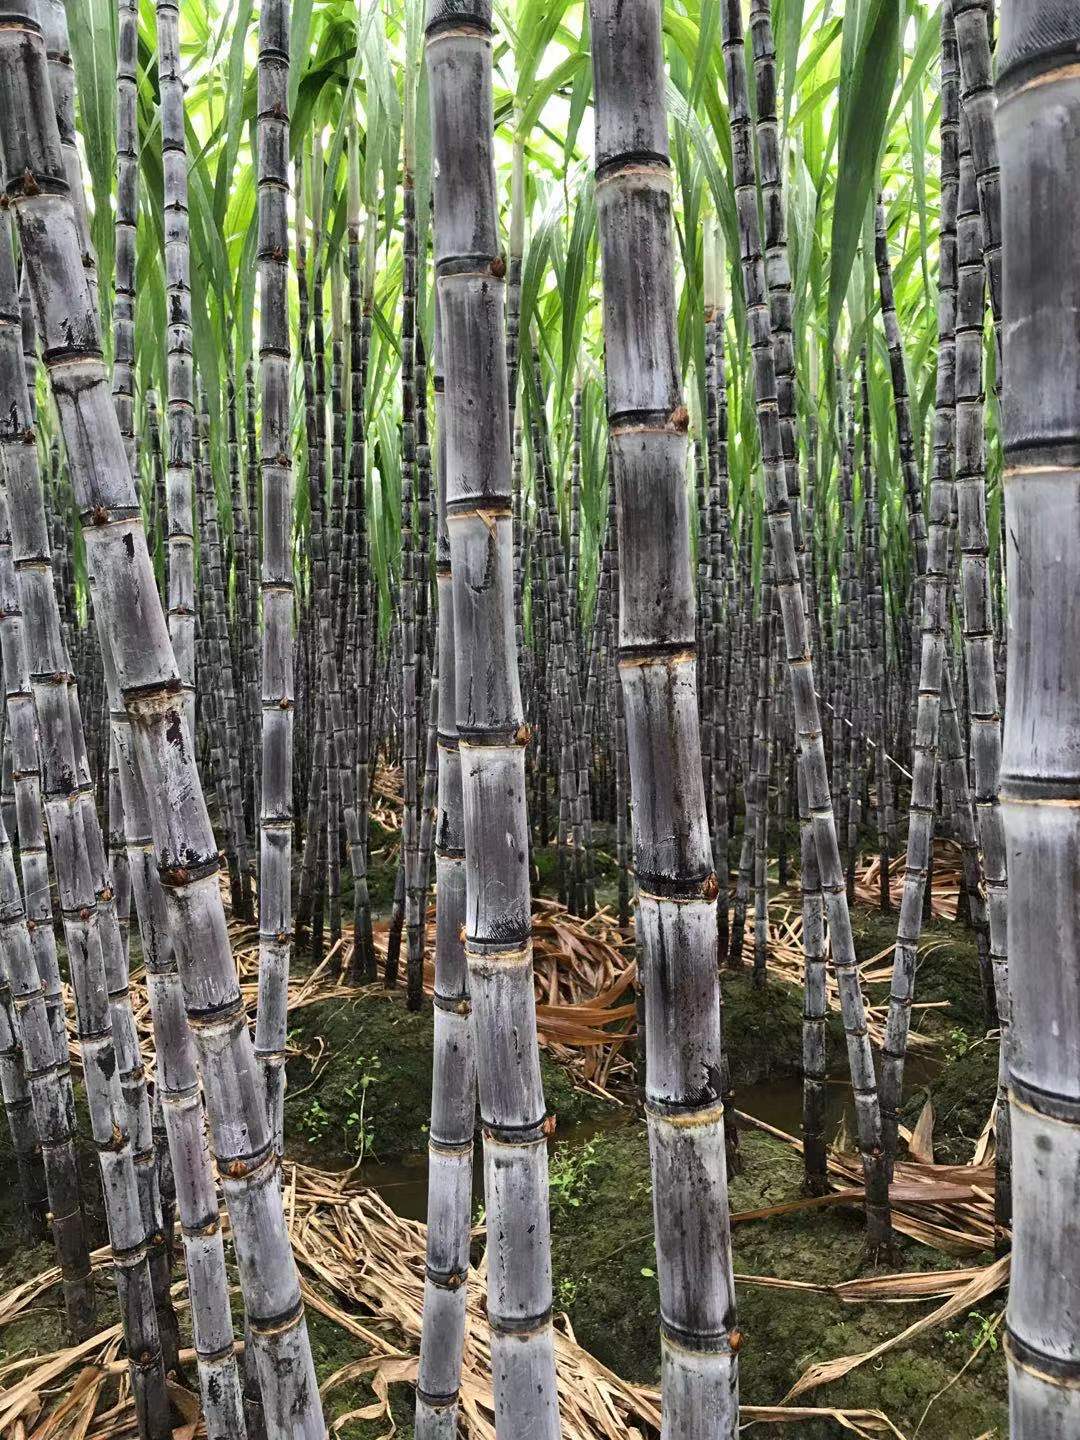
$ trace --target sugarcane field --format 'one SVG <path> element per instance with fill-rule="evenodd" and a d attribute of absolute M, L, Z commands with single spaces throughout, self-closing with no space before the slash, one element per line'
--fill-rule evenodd
<path fill-rule="evenodd" d="M 1036 0 L 0 0 L 0 1440 L 1080 1440 L 1080 95 L 1080 3 Z"/>

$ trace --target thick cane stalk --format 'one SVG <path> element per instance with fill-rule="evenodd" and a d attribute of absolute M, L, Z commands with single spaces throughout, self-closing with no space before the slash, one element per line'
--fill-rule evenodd
<path fill-rule="evenodd" d="M 880 553 L 881 527 L 873 456 L 867 359 L 864 347 L 861 360 L 862 442 L 862 480 L 864 507 L 864 549 L 869 590 L 869 615 L 867 620 L 874 755 L 873 754 L 879 863 L 879 906 L 884 914 L 891 909 L 889 890 L 890 838 L 895 825 L 890 774 L 888 770 L 886 701 L 887 689 L 884 591 Z"/>
<path fill-rule="evenodd" d="M 62 1075 L 56 1061 L 45 996 L 37 973 L 8 838 L 0 820 L 0 980 L 4 991 L 0 1038 L 3 1055 L 3 1095 L 10 1119 L 13 1104 L 23 1111 L 23 1088 L 29 1091 L 33 1115 L 16 1114 L 12 1135 L 29 1133 L 26 1138 L 41 1149 L 51 1227 L 58 1262 L 69 1330 L 75 1342 L 86 1338 L 94 1328 L 94 1289 L 81 1205 L 73 1125 L 61 1084 Z"/>
<path fill-rule="evenodd" d="M 943 670 L 947 666 L 948 566 L 955 396 L 956 222 L 959 168 L 959 106 L 957 86 L 955 37 L 948 8 L 943 19 L 941 130 L 941 210 L 938 307 L 938 352 L 926 572 L 924 577 L 920 667 L 913 747 L 913 770 L 903 888 L 894 956 L 888 1018 L 882 1057 L 881 1096 L 885 1145 L 891 1162 L 896 1156 L 898 1119 L 914 989 L 917 954 L 930 861 L 938 766 Z"/>
<path fill-rule="evenodd" d="M 15 1037 L 22 1042 L 24 1071 L 43 1159 L 53 1235 L 60 1267 L 69 1327 L 75 1338 L 84 1337 L 93 1321 L 93 1292 L 74 1152 L 74 1114 L 63 1007 L 52 924 L 47 861 L 41 823 L 41 781 L 37 747 L 37 717 L 26 659 L 26 627 L 8 532 L 9 494 L 14 496 L 18 520 L 38 470 L 22 362 L 19 310 L 6 223 L 0 227 L 0 401 L 9 420 L 0 433 L 4 487 L 0 499 L 6 544 L 0 547 L 0 582 L 3 586 L 5 670 L 7 674 L 9 722 L 16 754 L 24 762 L 34 759 L 19 782 L 18 817 L 22 827 L 20 853 L 24 884 L 34 905 L 26 918 L 13 871 L 4 889 L 3 971 L 12 999 Z M 56 604 L 47 552 L 43 565 L 23 588 L 33 587 Z M 29 637 L 42 664 L 47 661 L 32 623 Z M 12 664 L 14 649 L 22 649 L 23 665 Z M 7 634 L 16 622 L 22 635 Z"/>
<path fill-rule="evenodd" d="M 1076 583 L 1080 529 L 1080 333 L 1080 236 L 1075 223 L 1074 179 L 1080 167 L 1080 12 L 1072 5 L 1011 0 L 1002 10 L 997 89 L 1003 224 L 1004 447 L 1010 643 L 1001 794 L 1010 882 L 1008 928 L 1012 1028 L 1008 1059 L 1013 1145 L 1013 1255 L 1006 1338 L 1010 1380 L 1010 1433 L 1014 1440 L 1063 1440 L 1080 1432 L 1080 1272 L 1074 1262 L 1080 1152 L 1078 902 L 1076 859 L 1080 837 L 1080 689 L 1076 682 L 1080 613 Z"/>
<path fill-rule="evenodd" d="M 689 559 L 689 518 L 684 484 L 687 415 L 681 396 L 672 251 L 671 186 L 658 3 L 646 3 L 626 13 L 604 0 L 590 4 L 596 108 L 597 207 L 602 250 L 610 444 L 618 503 L 620 565 L 619 664 L 626 713 L 638 896 L 637 919 L 646 1019 L 646 1100 L 652 1162 L 661 1316 L 664 1438 L 736 1435 L 738 1427 L 737 1343 L 729 1238 L 721 1069 L 716 894 L 703 780 L 697 708 L 694 591 Z"/>
<path fill-rule="evenodd" d="M 127 987 L 127 965 L 109 883 L 105 852 L 88 778 L 77 692 L 69 682 L 70 665 L 62 641 L 51 570 L 40 480 L 21 351 L 14 339 L 20 318 L 6 222 L 0 234 L 0 312 L 4 314 L 4 393 L 7 404 L 3 445 L 11 505 L 11 584 L 27 624 L 27 655 L 34 655 L 35 672 L 24 667 L 19 687 L 31 692 L 41 739 L 41 788 L 54 856 L 95 1141 L 98 1145 L 117 1280 L 141 1427 L 149 1434 L 168 1434 L 168 1412 L 156 1302 L 166 1339 L 170 1369 L 176 1365 L 175 1318 L 171 1310 L 146 1089 Z M 5 660 L 15 659 L 5 644 Z"/>
<path fill-rule="evenodd" d="M 466 861 L 465 949 L 475 1022 L 476 1058 L 484 1136 L 486 1201 L 489 1220 L 488 1293 L 497 1436 L 552 1440 L 560 1434 L 553 1352 L 545 1110 L 537 1045 L 532 970 L 524 727 L 514 637 L 511 512 L 511 461 L 504 322 L 504 261 L 499 251 L 494 165 L 490 4 L 482 0 L 468 7 L 432 0 L 427 13 L 427 58 L 435 169 L 435 257 L 445 372 L 444 418 L 446 489 L 455 631 L 455 714 L 459 734 Z"/>
<path fill-rule="evenodd" d="M 22 1207 L 20 1239 L 34 1247 L 46 1236 L 49 1207 L 47 1184 L 39 1143 L 31 1093 L 27 1080 L 14 1007 L 6 977 L 6 968 L 0 956 L 0 1090 L 15 1158 Z"/>
<path fill-rule="evenodd" d="M 999 371 L 997 379 L 1000 388 L 1002 292 L 1001 202 L 998 149 L 993 82 L 993 64 L 990 42 L 990 6 L 987 0 L 953 0 L 953 13 L 961 82 L 962 107 L 969 134 L 972 160 L 975 171 L 984 236 L 983 250 Z"/>

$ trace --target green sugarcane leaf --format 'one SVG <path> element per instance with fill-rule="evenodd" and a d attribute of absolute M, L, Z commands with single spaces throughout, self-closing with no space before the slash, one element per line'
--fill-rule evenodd
<path fill-rule="evenodd" d="M 840 103 L 837 190 L 833 212 L 828 312 L 829 332 L 834 334 L 855 255 L 866 205 L 875 187 L 880 151 L 898 72 L 899 56 L 899 0 L 867 0 L 865 21 L 860 34 L 849 37 L 848 17 L 845 13 L 844 32 L 845 69 L 850 62 L 850 81 L 842 88 Z"/>

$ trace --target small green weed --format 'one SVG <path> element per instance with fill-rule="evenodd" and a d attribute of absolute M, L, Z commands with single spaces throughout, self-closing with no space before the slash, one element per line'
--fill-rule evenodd
<path fill-rule="evenodd" d="M 578 1149 L 564 1144 L 556 1147 L 549 1161 L 549 1184 L 552 1207 L 570 1209 L 580 1207 L 589 1172 L 599 1160 L 597 1142 L 594 1138 Z"/>

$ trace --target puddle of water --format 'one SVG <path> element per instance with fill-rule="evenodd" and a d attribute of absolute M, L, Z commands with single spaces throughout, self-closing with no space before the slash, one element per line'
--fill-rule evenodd
<path fill-rule="evenodd" d="M 425 1153 L 387 1161 L 367 1160 L 358 1172 L 362 1183 L 378 1191 L 395 1212 L 403 1218 L 425 1221 L 427 1201 L 427 1157 Z M 793 1136 L 800 1135 L 802 1111 L 802 1080 L 792 1075 L 737 1089 L 734 1100 L 738 1109 Z M 596 1136 L 639 1122 L 638 1107 L 627 1105 L 593 1119 L 558 1130 L 554 1141 L 581 1146 Z M 849 1136 L 854 1135 L 854 1109 L 848 1076 L 838 1073 L 827 1079 L 825 1129 L 830 1142 L 844 1126 Z M 905 1096 L 917 1091 L 939 1070 L 941 1062 L 931 1057 L 910 1057 L 905 1071 Z M 473 1181 L 474 1212 L 483 1205 L 482 1146 L 478 1137 L 475 1149 Z"/>
<path fill-rule="evenodd" d="M 377 1191 L 398 1216 L 407 1219 L 425 1222 L 427 1202 L 427 1153 L 406 1157 L 396 1161 L 365 1161 L 358 1173 L 362 1183 Z M 482 1203 L 483 1192 L 482 1171 L 474 1164 L 473 1187 L 474 1212 L 477 1203 Z"/>
<path fill-rule="evenodd" d="M 801 1134 L 803 1097 L 801 1076 L 779 1077 L 734 1091 L 736 1108 L 795 1137 Z M 825 1136 L 831 1143 L 843 1125 L 850 1137 L 854 1135 L 855 1111 L 850 1082 L 846 1071 L 839 1071 L 827 1077 L 825 1101 Z M 941 1059 L 917 1054 L 909 1058 L 905 1066 L 904 1093 L 905 1099 L 923 1088 L 941 1068 Z"/>
<path fill-rule="evenodd" d="M 424 1221 L 426 1217 L 428 1156 L 424 1153 L 383 1162 L 377 1160 L 365 1161 L 358 1173 L 361 1182 L 378 1192 L 401 1218 Z M 591 1120 L 560 1129 L 555 1135 L 555 1143 L 585 1144 L 597 1134 L 606 1133 L 636 1121 L 637 1114 L 635 1109 L 628 1105 Z M 475 1147 L 472 1191 L 474 1213 L 484 1203 L 482 1145 L 478 1134 Z"/>

